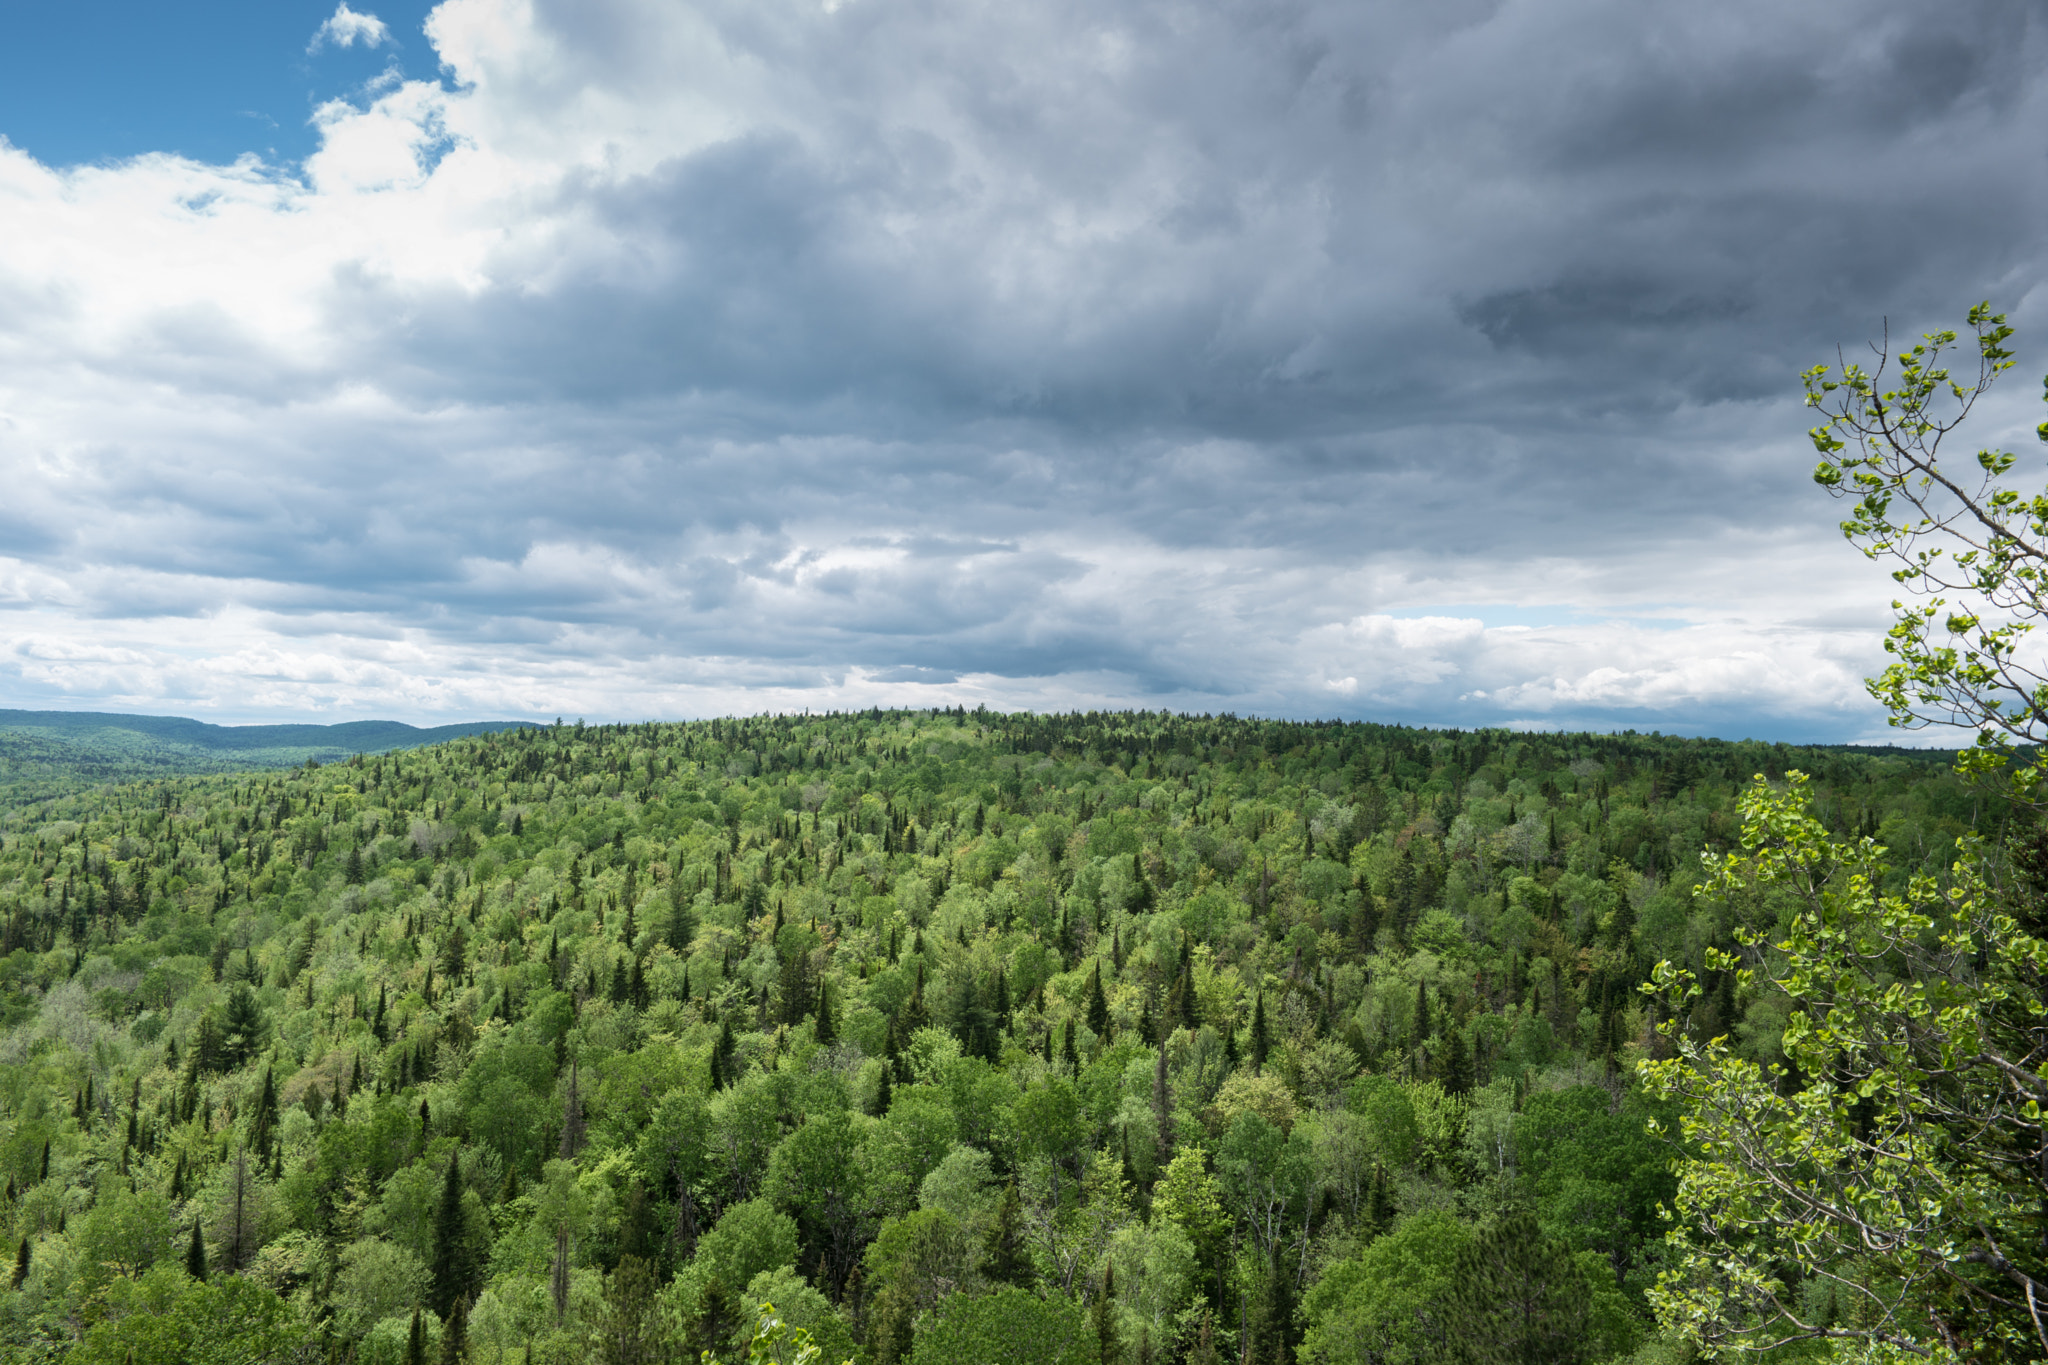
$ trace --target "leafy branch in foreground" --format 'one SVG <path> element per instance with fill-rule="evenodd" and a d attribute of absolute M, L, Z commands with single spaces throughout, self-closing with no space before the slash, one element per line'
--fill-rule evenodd
<path fill-rule="evenodd" d="M 1795 773 L 1780 791 L 1759 780 L 1742 800 L 1743 850 L 1704 858 L 1711 878 L 1701 894 L 1724 902 L 1761 901 L 1781 913 L 1779 933 L 1740 932 L 1738 954 L 1709 949 L 1709 970 L 1736 970 L 1740 990 L 1776 987 L 1790 1002 L 1782 1065 L 1741 1058 L 1726 1037 L 1691 1038 L 1682 1017 L 1702 991 L 1695 974 L 1663 962 L 1645 988 L 1669 1002 L 1663 1030 L 1677 1055 L 1643 1065 L 1649 1088 L 1687 1104 L 1669 1266 L 1650 1296 L 1661 1320 L 1715 1355 L 1822 1342 L 1847 1358 L 2028 1359 L 2048 1350 L 2048 1127 L 2041 1110 L 2048 1093 L 2048 944 L 1988 879 L 1985 847 L 1966 837 L 1946 878 L 1920 872 L 1888 891 L 1884 848 L 1873 839 L 1838 840 L 1811 813 L 1806 777 Z"/>
<path fill-rule="evenodd" d="M 2006 317 L 1981 302 L 1967 315 L 1977 354 L 1977 376 L 1965 385 L 1940 360 L 1957 342 L 1956 331 L 1930 333 L 1895 357 L 1878 344 L 1874 368 L 1817 366 L 1802 374 L 1806 404 L 1826 417 L 1808 433 L 1821 458 L 1813 478 L 1835 496 L 1855 499 L 1841 530 L 1867 557 L 1897 560 L 1893 578 L 1927 601 L 1892 603 L 1895 619 L 1885 645 L 1896 661 L 1866 685 L 1897 726 L 1955 725 L 1975 731 L 1977 748 L 1961 760 L 1965 772 L 2004 775 L 2018 798 L 2033 803 L 2048 770 L 2039 756 L 2018 763 L 2019 751 L 2048 741 L 2048 671 L 2024 646 L 2048 605 L 2048 491 L 2027 496 L 2006 484 L 2017 458 L 2008 451 L 1977 450 L 1972 468 L 1944 462 L 1940 447 L 2002 373 L 2014 366 Z M 1896 360 L 1896 386 L 1885 389 L 1885 371 Z M 2037 433 L 2048 442 L 2048 422 Z"/>

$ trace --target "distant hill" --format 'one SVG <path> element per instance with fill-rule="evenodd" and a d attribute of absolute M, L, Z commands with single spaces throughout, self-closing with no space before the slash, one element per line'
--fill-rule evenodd
<path fill-rule="evenodd" d="M 329 725 L 306 724 L 222 726 L 183 717 L 130 715 L 113 713 L 0 709 L 0 800 L 36 800 L 99 783 L 154 777 L 297 766 L 309 760 L 325 763 L 353 756 L 413 748 L 469 735 L 497 732 L 530 724 L 522 721 L 483 721 L 424 728 L 393 721 L 360 721 Z"/>

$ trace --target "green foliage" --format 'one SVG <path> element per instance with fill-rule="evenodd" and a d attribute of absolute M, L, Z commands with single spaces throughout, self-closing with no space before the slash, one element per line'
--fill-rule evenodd
<path fill-rule="evenodd" d="M 2030 495 L 2008 484 L 2018 458 L 2003 450 L 1979 449 L 1971 461 L 1942 461 L 1940 447 L 2002 373 L 2014 367 L 2011 325 L 1982 302 L 1967 315 L 1977 370 L 1968 383 L 1953 377 L 1941 358 L 1958 340 L 1952 329 L 1929 334 L 1894 356 L 1880 346 L 1875 366 L 1814 367 L 1802 376 L 1808 404 L 1827 419 L 1809 433 L 1821 458 L 1813 478 L 1834 495 L 1854 499 L 1841 529 L 1869 558 L 1896 561 L 1893 578 L 1925 603 L 1893 602 L 1895 621 L 1885 645 L 1896 661 L 1867 685 L 1898 726 L 1954 725 L 1974 731 L 1976 748 L 1961 759 L 1965 772 L 2000 778 L 2019 799 L 2035 805 L 2048 768 L 2039 746 L 2048 738 L 2048 677 L 2024 647 L 2047 601 L 2048 491 Z M 2036 434 L 2048 443 L 2048 422 Z M 1885 376 L 1896 361 L 1896 380 Z"/>
<path fill-rule="evenodd" d="M 1731 848 L 1741 783 L 1807 763 L 1816 818 L 1843 834 L 1883 828 L 1888 889 L 1926 870 L 1971 822 L 2007 816 L 1921 756 L 1659 738 L 1456 733 L 1140 713 L 1039 717 L 956 710 L 507 730 L 327 765 L 59 786 L 0 807 L 0 1221 L 20 1276 L 0 1294 L 0 1355 L 33 1360 L 174 1331 L 178 1296 L 219 1287 L 329 1335 L 282 1345 L 359 1359 L 633 1360 L 744 1353 L 764 1302 L 839 1358 L 930 1359 L 932 1333 L 1025 1331 L 1140 1360 L 1269 1357 L 1344 1336 L 1353 1308 L 1320 1287 L 1422 1226 L 1468 1238 L 1518 1201 L 1569 1244 L 1593 1295 L 1575 1351 L 1598 1354 L 1629 1335 L 1656 1252 L 1642 1237 L 1660 1187 L 1630 1067 L 1658 1044 L 1637 987 L 1660 957 L 1701 976 L 1685 1039 L 1730 1033 L 1737 1056 L 1774 1062 L 1794 1017 L 1783 989 L 1709 966 L 1761 910 L 1694 903 L 1698 845 Z"/>
<path fill-rule="evenodd" d="M 81 1365 L 242 1365 L 256 1361 L 282 1361 L 312 1338 L 312 1333 L 274 1292 L 240 1276 L 228 1276 L 209 1283 L 195 1283 L 174 1272 L 159 1270 L 144 1276 L 131 1302 L 132 1311 L 93 1326 L 69 1358 Z"/>
<path fill-rule="evenodd" d="M 1769 982 L 1790 1003 L 1781 1064 L 1743 1058 L 1724 1035 L 1702 1040 L 1668 1022 L 1677 1055 L 1645 1066 L 1653 1090 L 1683 1102 L 1682 1134 L 1697 1155 L 1680 1166 L 1673 1264 L 1652 1296 L 1663 1321 L 1712 1349 L 1759 1349 L 1787 1339 L 1851 1342 L 1867 1355 L 1944 1353 L 1966 1338 L 1986 1357 L 2032 1358 L 2045 1330 L 2036 1303 L 2048 1271 L 2038 1232 L 2045 1182 L 2035 1157 L 2048 1143 L 2037 1059 L 2048 1008 L 2048 944 L 1993 885 L 1989 849 L 1965 839 L 1946 875 L 1918 874 L 1890 893 L 1881 844 L 1837 840 L 1808 812 L 1810 785 L 1796 773 L 1782 792 L 1760 782 L 1744 798 L 1743 852 L 1713 859 L 1710 891 L 1734 904 L 1766 895 L 1780 908 L 1779 922 L 1742 931 L 1740 957 L 1715 949 L 1708 970 L 1732 973 L 1739 992 Z M 1675 1015 L 1706 995 L 1697 975 L 1664 962 L 1655 976 Z"/>
<path fill-rule="evenodd" d="M 1010 1286 L 978 1298 L 957 1294 L 946 1301 L 919 1337 L 912 1365 L 954 1365 L 972 1361 L 979 1365 L 1100 1365 L 1099 1348 L 1079 1307 L 1064 1298 L 1043 1298 Z"/>
<path fill-rule="evenodd" d="M 1476 1239 L 1466 1224 L 1446 1213 L 1425 1213 L 1406 1221 L 1397 1230 L 1372 1242 L 1360 1255 L 1333 1266 L 1305 1297 L 1304 1314 L 1311 1324 L 1303 1347 L 1308 1359 L 1333 1365 L 1408 1365 L 1433 1358 L 1445 1337 L 1446 1307 L 1456 1285 L 1459 1257 Z"/>

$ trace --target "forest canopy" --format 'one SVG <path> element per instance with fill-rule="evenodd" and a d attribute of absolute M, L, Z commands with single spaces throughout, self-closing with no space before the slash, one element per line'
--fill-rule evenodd
<path fill-rule="evenodd" d="M 1782 1065 L 1786 995 L 1729 957 L 1780 911 L 1769 898 L 1697 898 L 1702 850 L 1734 850 L 1741 789 L 1797 768 L 1822 828 L 1883 843 L 1882 878 L 1939 871 L 1967 829 L 1998 831 L 2008 814 L 1931 755 L 1626 735 L 1465 732 L 1150 713 L 1031 715 L 937 709 L 636 725 L 528 727 L 284 771 L 163 777 L 12 803 L 0 822 L 0 1210 L 15 1268 L 0 1302 L 0 1340 L 17 1360 L 651 1360 L 742 1357 L 764 1304 L 834 1361 L 1602 1361 L 1669 1356 L 1648 1301 L 1668 1253 L 1657 1208 L 1674 1197 L 1672 1105 L 1634 1082 L 1637 1063 L 1715 1037 L 1758 1066 Z M 1701 988 L 1674 1013 L 1640 989 L 1661 960 L 1693 972 Z"/>

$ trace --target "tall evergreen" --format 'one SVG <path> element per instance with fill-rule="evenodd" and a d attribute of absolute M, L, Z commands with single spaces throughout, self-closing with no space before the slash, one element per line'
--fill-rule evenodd
<path fill-rule="evenodd" d="M 459 1161 L 452 1155 L 447 1164 L 440 1194 L 433 1217 L 430 1273 L 432 1281 L 432 1303 L 437 1316 L 447 1317 L 471 1290 L 476 1267 L 465 1216 L 463 1187 Z"/>
<path fill-rule="evenodd" d="M 194 1279 L 203 1282 L 208 1278 L 208 1267 L 206 1250 L 200 1224 L 196 1221 L 192 1227 L 185 1260 L 185 1269 Z"/>
<path fill-rule="evenodd" d="M 423 1319 L 420 1308 L 415 1307 L 410 1322 L 404 1356 L 404 1365 L 427 1365 Z"/>
<path fill-rule="evenodd" d="M 1014 1179 L 1006 1184 L 996 1215 L 985 1236 L 979 1269 L 982 1276 L 994 1285 L 1011 1285 L 1029 1289 L 1035 1280 L 1035 1269 L 1029 1251 L 1020 1195 Z"/>
<path fill-rule="evenodd" d="M 837 1028 L 831 1006 L 829 981 L 821 979 L 818 986 L 814 1030 L 814 1039 L 820 1046 L 828 1046 L 837 1040 Z"/>
<path fill-rule="evenodd" d="M 1106 1266 L 1091 1309 L 1091 1327 L 1095 1340 L 1097 1356 L 1102 1365 L 1122 1365 L 1123 1347 L 1117 1313 L 1113 1263 Z"/>
<path fill-rule="evenodd" d="M 459 1296 L 451 1306 L 443 1322 L 438 1360 L 440 1365 L 460 1365 L 467 1357 L 467 1300 Z"/>

